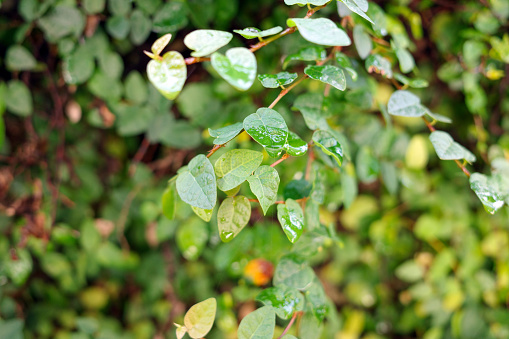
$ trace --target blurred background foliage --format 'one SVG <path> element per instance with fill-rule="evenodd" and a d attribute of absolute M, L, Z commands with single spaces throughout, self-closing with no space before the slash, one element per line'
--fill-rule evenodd
<path fill-rule="evenodd" d="M 506 207 L 494 216 L 487 214 L 454 162 L 438 161 L 422 122 L 408 119 L 385 120 L 384 107 L 394 88 L 390 81 L 367 73 L 355 47 L 344 48 L 360 78 L 346 92 L 332 91 L 327 100 L 329 123 L 344 135 L 348 161 L 337 170 L 315 163 L 313 184 L 302 180 L 307 157 L 290 159 L 277 166 L 281 177 L 280 197 L 299 197 L 315 184 L 323 188 L 324 202 L 319 211 L 321 223 L 292 247 L 279 227 L 273 207 L 265 218 L 255 207 L 250 224 L 232 243 L 221 243 L 214 217 L 209 224 L 199 219 L 185 203 L 179 203 L 176 220 L 169 221 L 162 213 L 161 200 L 168 179 L 194 156 L 213 147 L 207 130 L 240 121 L 260 107 L 269 105 L 279 91 L 264 89 L 258 81 L 246 94 L 236 91 L 217 75 L 208 63 L 189 65 L 186 87 L 174 102 L 166 100 L 146 80 L 145 69 L 148 59 L 143 53 L 160 34 L 174 33 L 171 48 L 189 56 L 181 40 L 196 27 L 231 31 L 253 26 L 263 29 L 286 24 L 286 18 L 304 16 L 306 8 L 284 6 L 283 1 L 191 0 L 2 0 L 0 10 L 0 235 L 0 337 L 9 339 L 174 338 L 174 325 L 191 305 L 212 296 L 218 298 L 218 312 L 214 328 L 207 338 L 235 338 L 239 319 L 256 308 L 255 297 L 271 280 L 272 273 L 282 256 L 292 251 L 306 256 L 323 284 L 330 308 L 325 322 L 319 326 L 313 318 L 303 318 L 314 331 L 300 334 L 302 338 L 374 339 L 391 338 L 509 338 L 509 213 Z M 383 29 L 376 32 L 363 22 L 370 34 L 381 40 L 386 33 L 411 52 L 417 66 L 408 77 L 426 80 L 430 87 L 413 90 L 432 111 L 450 117 L 454 124 L 441 126 L 484 161 L 473 164 L 477 172 L 489 173 L 489 163 L 496 158 L 509 159 L 509 37 L 508 30 L 509 2 L 505 0 L 381 0 L 371 1 L 368 13 Z M 323 100 L 323 85 L 308 80 L 282 99 L 277 108 L 292 129 L 308 141 L 311 135 L 299 113 L 290 108 Z M 259 73 L 278 73 L 285 57 L 310 44 L 294 33 L 256 52 Z M 245 133 L 225 147 L 260 149 Z M 340 23 L 335 3 L 318 13 Z M 397 69 L 396 57 L 375 42 L 372 53 L 384 53 Z M 286 69 L 302 73 L 303 63 L 291 62 Z M 248 43 L 237 35 L 230 45 L 244 47 Z M 244 185 L 241 192 L 253 197 Z M 353 14 L 355 23 L 364 20 Z"/>

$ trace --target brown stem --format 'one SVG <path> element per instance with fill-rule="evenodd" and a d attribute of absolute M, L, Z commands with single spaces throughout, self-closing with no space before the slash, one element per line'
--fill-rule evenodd
<path fill-rule="evenodd" d="M 282 90 L 278 96 L 268 107 L 268 108 L 272 109 L 287 93 L 295 87 L 301 82 L 309 76 L 305 75 L 293 83 L 288 87 Z"/>
<path fill-rule="evenodd" d="M 208 152 L 207 157 L 208 158 L 212 156 L 216 151 L 225 146 L 225 144 L 220 144 L 222 145 L 216 145 Z"/>
<path fill-rule="evenodd" d="M 290 157 L 290 155 L 286 153 L 281 157 L 281 158 L 270 165 L 271 167 L 275 167 L 277 165 L 282 162 L 289 157 Z"/>
<path fill-rule="evenodd" d="M 292 326 L 295 321 L 298 314 L 303 312 L 299 311 L 299 312 L 295 312 L 292 317 L 290 321 L 287 326 L 283 332 L 278 338 L 279 339 L 285 336 Z"/>
<path fill-rule="evenodd" d="M 150 145 L 150 141 L 145 137 L 142 142 L 138 150 L 133 158 L 132 162 L 130 166 L 129 171 L 130 176 L 134 175 L 137 165 L 143 158 L 144 157 L 147 150 Z"/>
<path fill-rule="evenodd" d="M 185 61 L 186 64 L 189 65 L 202 62 L 208 61 L 212 60 L 210 58 L 206 57 L 188 57 L 190 58 L 186 58 Z"/>

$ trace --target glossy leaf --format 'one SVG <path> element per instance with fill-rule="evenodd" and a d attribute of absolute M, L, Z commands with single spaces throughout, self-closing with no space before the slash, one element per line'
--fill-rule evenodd
<path fill-rule="evenodd" d="M 400 90 L 393 93 L 390 98 L 388 104 L 388 113 L 392 115 L 398 116 L 411 117 L 419 117 L 424 115 L 428 113 L 428 109 L 420 104 L 420 100 L 417 96 L 410 92 L 404 90 Z"/>
<path fill-rule="evenodd" d="M 502 193 L 497 184 L 493 179 L 479 173 L 473 173 L 470 178 L 470 187 L 476 194 L 482 203 L 486 211 L 491 214 L 495 214 L 499 209 L 503 207 L 504 203 L 504 198 Z M 505 194 L 509 194 L 509 192 Z"/>
<path fill-rule="evenodd" d="M 469 162 L 476 162 L 476 157 L 471 152 L 459 144 L 455 142 L 451 136 L 447 133 L 442 131 L 435 131 L 431 133 L 429 138 L 434 147 L 437 154 L 440 159 L 445 160 L 459 160 L 464 159 Z"/>
<path fill-rule="evenodd" d="M 368 9 L 368 4 L 366 0 L 341 0 L 351 11 L 359 15 L 370 22 L 370 23 L 374 24 L 374 23 L 369 16 L 365 13 Z"/>
<path fill-rule="evenodd" d="M 304 72 L 311 78 L 329 84 L 337 89 L 342 90 L 342 91 L 346 89 L 346 79 L 342 70 L 338 67 L 330 65 L 322 66 L 314 66 L 310 65 L 305 68 Z"/>
<path fill-rule="evenodd" d="M 239 30 L 234 30 L 232 31 L 238 34 L 239 34 L 245 38 L 248 39 L 261 38 L 273 35 L 280 33 L 283 29 L 279 26 L 278 26 L 265 30 L 261 30 L 257 28 L 253 27 L 243 28 L 245 29 Z"/>
<path fill-rule="evenodd" d="M 343 150 L 341 146 L 334 136 L 329 132 L 322 130 L 317 130 L 313 135 L 313 141 L 327 154 L 331 156 L 336 160 L 337 164 L 341 167 L 343 159 Z"/>
<path fill-rule="evenodd" d="M 308 286 L 306 290 L 305 295 L 312 312 L 319 321 L 323 321 L 327 315 L 329 310 L 328 303 L 327 295 L 326 295 L 322 284 L 319 279 L 315 276 L 312 283 Z"/>
<path fill-rule="evenodd" d="M 215 52 L 220 48 L 228 44 L 231 40 L 233 36 L 231 33 L 222 31 L 214 30 L 202 29 L 200 30 L 196 30 L 188 34 L 184 39 L 184 44 L 190 49 L 195 51 L 190 54 L 194 57 L 203 57 L 211 54 Z"/>
<path fill-rule="evenodd" d="M 284 70 L 291 61 L 319 61 L 327 59 L 327 54 L 326 50 L 322 47 L 316 46 L 312 46 L 310 47 L 306 47 L 301 49 L 296 53 L 288 55 L 285 59 L 283 63 L 283 68 Z"/>
<path fill-rule="evenodd" d="M 171 40 L 172 36 L 173 35 L 168 33 L 164 35 L 159 38 L 152 44 L 151 49 L 152 53 L 157 56 L 160 55 L 160 54 L 169 43 Z"/>
<path fill-rule="evenodd" d="M 277 74 L 262 74 L 258 75 L 258 79 L 262 84 L 266 88 L 276 88 L 288 85 L 292 83 L 297 77 L 297 73 L 281 72 Z"/>
<path fill-rule="evenodd" d="M 259 166 L 254 173 L 254 174 L 247 178 L 250 187 L 252 192 L 258 199 L 263 211 L 264 215 L 265 215 L 269 207 L 275 203 L 277 196 L 280 180 L 278 172 L 272 167 L 268 166 Z"/>
<path fill-rule="evenodd" d="M 215 318 L 216 313 L 217 303 L 215 298 L 210 298 L 203 301 L 192 306 L 186 313 L 184 319 L 184 324 L 187 330 L 187 332 L 191 338 L 203 338 L 211 329 L 213 325 Z"/>
<path fill-rule="evenodd" d="M 355 46 L 358 53 L 361 59 L 365 59 L 370 55 L 373 45 L 370 37 L 365 31 L 364 27 L 361 25 L 356 25 L 353 30 L 353 37 Z"/>
<path fill-rule="evenodd" d="M 316 44 L 330 46 L 350 46 L 351 41 L 347 34 L 332 21 L 326 18 L 311 19 L 293 18 L 287 20 L 287 24 L 291 27 L 296 26 L 304 39 Z"/>
<path fill-rule="evenodd" d="M 382 75 L 389 79 L 393 77 L 392 66 L 390 61 L 386 58 L 378 54 L 371 54 L 366 60 L 365 64 L 366 66 L 366 70 L 370 73 L 375 72 Z"/>
<path fill-rule="evenodd" d="M 208 130 L 211 137 L 215 137 L 216 138 L 213 143 L 216 145 L 221 145 L 225 144 L 235 138 L 243 129 L 243 123 L 238 122 L 238 123 L 214 130 L 213 130 L 209 128 Z"/>
<path fill-rule="evenodd" d="M 315 277 L 315 274 L 312 268 L 303 260 L 293 255 L 288 255 L 281 258 L 274 273 L 273 284 L 277 286 L 283 285 L 301 290 L 301 291 L 307 288 L 313 281 Z"/>
<path fill-rule="evenodd" d="M 271 306 L 275 309 L 276 315 L 282 319 L 289 319 L 295 312 L 304 310 L 304 297 L 298 290 L 284 286 L 266 288 L 256 296 L 256 300 L 267 306 Z"/>
<path fill-rule="evenodd" d="M 221 204 L 218 211 L 217 217 L 219 233 L 220 237 L 223 242 L 228 242 L 238 235 L 249 222 L 251 214 L 251 206 L 247 198 L 243 196 L 227 197 Z"/>
<path fill-rule="evenodd" d="M 263 159 L 263 154 L 260 152 L 242 149 L 238 149 L 229 151 L 221 156 L 216 162 L 214 166 L 215 172 L 218 178 L 217 185 L 220 190 L 227 191 L 236 187 L 245 181 L 260 165 Z"/>
<path fill-rule="evenodd" d="M 308 144 L 303 140 L 296 134 L 290 131 L 289 130 L 288 138 L 286 143 L 284 147 L 285 147 L 286 152 L 292 156 L 301 156 L 307 153 L 308 148 Z"/>
<path fill-rule="evenodd" d="M 255 79 L 257 70 L 257 64 L 255 56 L 249 49 L 241 47 L 237 47 L 228 50 L 225 56 L 217 52 L 212 55 L 211 60 L 212 65 L 219 75 L 234 87 L 239 90 L 244 91 L 248 90 L 252 85 Z"/>
<path fill-rule="evenodd" d="M 189 162 L 187 170 L 179 174 L 176 183 L 177 192 L 182 200 L 192 206 L 204 209 L 213 209 L 216 203 L 217 198 L 216 181 L 214 173 L 214 169 L 208 158 L 204 155 L 198 155 Z"/>
<path fill-rule="evenodd" d="M 298 202 L 292 199 L 287 199 L 285 204 L 279 204 L 277 207 L 277 216 L 283 230 L 291 243 L 295 243 L 299 239 L 302 234 L 304 227 L 304 217 L 302 209 Z"/>
<path fill-rule="evenodd" d="M 182 89 L 186 80 L 187 74 L 187 68 L 184 59 L 180 53 L 173 51 L 166 53 L 162 58 L 162 60 L 150 60 L 147 66 L 147 72 L 150 82 L 157 88 L 160 93 L 168 99 L 172 100 L 176 98 Z"/>
<path fill-rule="evenodd" d="M 288 128 L 282 116 L 275 110 L 267 108 L 259 108 L 256 113 L 254 113 L 245 118 L 243 123 L 245 131 L 257 142 L 266 149 L 270 156 L 277 157 L 282 151 L 286 143 L 288 135 Z"/>
<path fill-rule="evenodd" d="M 204 209 L 193 206 L 191 206 L 192 209 L 195 214 L 203 220 L 207 222 L 208 222 L 211 220 L 213 209 Z"/>
<path fill-rule="evenodd" d="M 243 318 L 238 328 L 237 335 L 239 339 L 272 339 L 273 337 L 275 326 L 275 311 L 273 307 L 269 306 L 264 306 L 250 313 Z"/>
<path fill-rule="evenodd" d="M 172 180 L 165 191 L 162 196 L 162 210 L 165 217 L 171 220 L 174 218 L 176 209 L 177 201 L 177 192 L 176 188 L 175 181 Z"/>

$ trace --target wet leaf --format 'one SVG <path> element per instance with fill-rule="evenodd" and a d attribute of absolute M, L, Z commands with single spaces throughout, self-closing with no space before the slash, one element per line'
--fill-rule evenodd
<path fill-rule="evenodd" d="M 208 222 L 211 220 L 213 209 L 204 209 L 193 206 L 191 206 L 194 213 L 203 220 L 207 222 Z"/>
<path fill-rule="evenodd" d="M 338 67 L 330 65 L 322 66 L 314 66 L 310 65 L 305 68 L 304 72 L 311 78 L 331 85 L 335 88 L 344 91 L 346 88 L 346 79 L 342 70 Z"/>
<path fill-rule="evenodd" d="M 365 64 L 366 70 L 370 73 L 375 72 L 382 75 L 389 79 L 393 77 L 392 66 L 390 61 L 386 58 L 378 54 L 371 54 L 366 60 Z"/>
<path fill-rule="evenodd" d="M 228 242 L 238 235 L 248 223 L 251 215 L 251 205 L 247 198 L 243 196 L 227 197 L 221 204 L 218 211 L 217 217 L 219 233 L 220 237 L 223 242 Z"/>
<path fill-rule="evenodd" d="M 350 46 L 351 41 L 347 34 L 332 21 L 326 18 L 310 19 L 305 19 L 293 18 L 287 20 L 288 27 L 296 26 L 304 39 L 316 44 L 330 46 Z"/>
<path fill-rule="evenodd" d="M 212 65 L 219 75 L 234 87 L 239 90 L 244 91 L 248 90 L 252 85 L 256 77 L 257 65 L 256 59 L 253 53 L 246 48 L 241 47 L 237 47 L 228 50 L 225 56 L 217 52 L 212 55 L 211 60 Z"/>
<path fill-rule="evenodd" d="M 213 143 L 216 145 L 221 145 L 225 144 L 235 138 L 243 129 L 243 123 L 238 122 L 232 125 L 227 126 L 219 129 L 213 130 L 209 128 L 208 130 L 211 137 L 215 137 L 216 138 Z"/>
<path fill-rule="evenodd" d="M 276 88 L 288 85 L 292 83 L 297 77 L 297 73 L 281 72 L 277 74 L 262 74 L 258 75 L 258 79 L 262 84 L 266 88 Z"/>
<path fill-rule="evenodd" d="M 390 98 L 388 104 L 388 113 L 392 115 L 398 116 L 411 117 L 419 117 L 424 115 L 428 113 L 428 109 L 420 104 L 420 100 L 417 96 L 410 92 L 404 90 L 400 90 L 393 93 Z"/>
<path fill-rule="evenodd" d="M 238 34 L 239 34 L 245 38 L 248 39 L 261 38 L 273 35 L 280 33 L 283 29 L 279 26 L 278 26 L 265 30 L 261 30 L 257 28 L 253 27 L 243 28 L 245 29 L 239 30 L 234 30 L 232 31 Z"/>
<path fill-rule="evenodd" d="M 276 315 L 282 319 L 289 319 L 295 312 L 304 310 L 304 296 L 296 289 L 287 287 L 283 285 L 282 286 L 266 288 L 256 296 L 256 300 L 267 306 L 271 306 L 275 308 Z"/>
<path fill-rule="evenodd" d="M 277 196 L 278 189 L 280 181 L 278 173 L 273 167 L 267 166 L 261 166 L 257 168 L 254 174 L 247 178 L 247 180 L 252 191 L 258 199 L 263 211 L 264 215 L 265 215 L 269 207 L 275 203 Z"/>
<path fill-rule="evenodd" d="M 374 23 L 365 12 L 368 10 L 368 4 L 366 0 L 341 0 L 351 11 L 359 15 L 370 22 L 370 23 L 374 24 Z"/>
<path fill-rule="evenodd" d="M 254 151 L 242 149 L 238 149 L 229 151 L 221 156 L 216 162 L 214 166 L 215 172 L 218 178 L 217 185 L 220 190 L 227 191 L 236 187 L 245 181 L 260 165 L 263 159 L 263 153 Z"/>
<path fill-rule="evenodd" d="M 341 166 L 343 159 L 343 150 L 341 146 L 334 136 L 329 132 L 322 130 L 317 130 L 313 135 L 313 141 L 327 154 L 333 157 L 341 168 Z"/>
<path fill-rule="evenodd" d="M 162 58 L 162 60 L 150 60 L 147 66 L 147 72 L 150 82 L 157 88 L 160 93 L 168 99 L 172 100 L 176 98 L 182 89 L 186 80 L 187 74 L 187 68 L 184 59 L 180 53 L 173 51 L 166 53 Z"/>
<path fill-rule="evenodd" d="M 291 243 L 295 243 L 299 238 L 303 232 L 304 224 L 304 217 L 302 209 L 298 202 L 292 199 L 287 199 L 285 204 L 279 204 L 277 207 L 277 213 L 278 219 L 287 237 Z"/>
<path fill-rule="evenodd" d="M 502 193 L 497 184 L 490 178 L 482 174 L 478 173 L 473 173 L 470 178 L 470 187 L 476 194 L 482 203 L 486 211 L 491 214 L 495 214 L 504 204 L 504 198 Z"/>
<path fill-rule="evenodd" d="M 447 133 L 442 131 L 435 131 L 431 133 L 429 138 L 434 147 L 437 154 L 440 159 L 445 160 L 459 160 L 464 159 L 469 162 L 476 162 L 476 156 L 459 144 L 455 142 L 451 136 Z"/>
<path fill-rule="evenodd" d="M 200 30 L 196 30 L 188 34 L 184 39 L 184 44 L 190 49 L 195 51 L 190 54 L 194 57 L 203 57 L 211 54 L 215 52 L 220 48 L 228 44 L 231 40 L 233 36 L 231 33 L 222 31 L 214 30 L 202 29 Z"/>
<path fill-rule="evenodd" d="M 252 138 L 266 149 L 270 156 L 277 157 L 282 151 L 286 143 L 288 135 L 288 128 L 283 118 L 277 111 L 267 108 L 259 108 L 256 113 L 250 115 L 244 119 L 244 128 L 246 131 Z"/>
<path fill-rule="evenodd" d="M 193 206 L 204 209 L 213 209 L 216 203 L 217 198 L 216 181 L 214 173 L 214 169 L 208 158 L 204 155 L 198 155 L 189 162 L 187 170 L 179 174 L 176 183 L 177 192 L 183 201 Z"/>
<path fill-rule="evenodd" d="M 290 131 L 289 130 L 288 138 L 286 143 L 284 147 L 285 147 L 286 152 L 292 156 L 301 156 L 307 153 L 308 148 L 308 144 L 303 140 L 296 134 Z"/>
<path fill-rule="evenodd" d="M 301 49 L 296 53 L 288 55 L 285 59 L 283 63 L 283 68 L 284 70 L 291 61 L 319 61 L 327 59 L 327 54 L 326 50 L 322 47 L 316 46 L 312 46 L 310 47 L 306 47 Z"/>

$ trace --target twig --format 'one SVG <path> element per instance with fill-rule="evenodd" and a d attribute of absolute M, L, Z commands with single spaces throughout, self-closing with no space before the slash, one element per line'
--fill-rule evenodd
<path fill-rule="evenodd" d="M 280 163 L 282 162 L 289 157 L 290 157 L 290 155 L 286 153 L 281 157 L 281 158 L 270 165 L 270 167 L 274 167 Z"/>
<path fill-rule="evenodd" d="M 288 87 L 282 90 L 278 96 L 268 107 L 268 108 L 272 109 L 284 96 L 301 82 L 309 76 L 307 75 L 303 75 L 302 77 L 293 83 Z"/>
<path fill-rule="evenodd" d="M 297 312 L 295 312 L 292 317 L 290 321 L 287 326 L 283 332 L 278 338 L 279 339 L 280 339 L 285 336 L 292 326 L 295 321 L 298 314 L 303 312 L 301 311 Z"/>
<path fill-rule="evenodd" d="M 125 225 L 126 224 L 130 208 L 132 202 L 141 189 L 141 186 L 137 186 L 131 191 L 130 191 L 125 200 L 121 210 L 120 215 L 117 221 L 116 228 L 117 237 L 124 251 L 128 252 L 130 248 L 129 243 L 128 243 L 124 233 Z"/>
<path fill-rule="evenodd" d="M 143 158 L 144 157 L 147 150 L 150 145 L 150 141 L 145 137 L 142 142 L 138 150 L 133 158 L 132 162 L 130 166 L 129 171 L 130 176 L 134 175 L 137 165 Z"/>
<path fill-rule="evenodd" d="M 219 144 L 221 145 L 216 145 L 208 152 L 207 157 L 208 158 L 212 156 L 215 152 L 226 145 L 227 144 Z"/>

